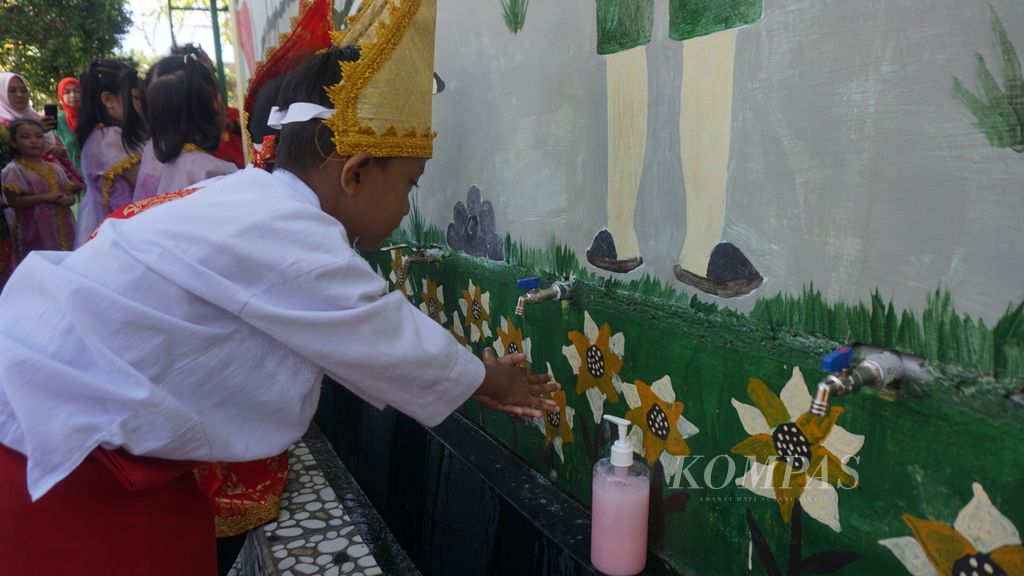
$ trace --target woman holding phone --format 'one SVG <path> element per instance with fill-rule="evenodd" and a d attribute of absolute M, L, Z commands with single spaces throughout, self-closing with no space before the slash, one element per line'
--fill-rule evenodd
<path fill-rule="evenodd" d="M 31 107 L 29 91 L 26 81 L 20 75 L 9 72 L 0 72 L 0 123 L 6 128 L 14 120 L 21 118 L 37 120 L 43 126 L 45 140 L 48 147 L 44 160 L 60 163 L 68 179 L 79 189 L 85 185 L 78 171 L 68 158 L 67 152 L 63 145 L 53 131 L 57 126 L 56 109 L 52 117 L 42 115 Z"/>

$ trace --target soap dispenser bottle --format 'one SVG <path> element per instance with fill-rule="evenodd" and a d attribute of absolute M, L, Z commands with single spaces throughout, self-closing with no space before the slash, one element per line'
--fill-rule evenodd
<path fill-rule="evenodd" d="M 618 439 L 611 448 L 611 456 L 597 462 L 593 469 L 591 560 L 595 568 L 609 576 L 632 576 L 642 571 L 646 565 L 650 480 L 648 468 L 641 462 L 634 462 L 633 451 L 627 436 L 630 421 L 606 414 L 604 419 L 618 425 Z"/>

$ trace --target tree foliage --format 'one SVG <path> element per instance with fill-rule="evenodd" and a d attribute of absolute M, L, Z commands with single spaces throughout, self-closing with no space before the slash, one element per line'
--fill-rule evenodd
<path fill-rule="evenodd" d="M 77 76 L 86 69 L 92 58 L 110 56 L 120 44 L 121 38 L 131 27 L 131 18 L 125 0 L 0 0 L 0 69 L 19 73 L 26 78 L 33 93 L 33 100 L 38 107 L 41 101 L 54 101 L 58 81 L 65 76 Z"/>

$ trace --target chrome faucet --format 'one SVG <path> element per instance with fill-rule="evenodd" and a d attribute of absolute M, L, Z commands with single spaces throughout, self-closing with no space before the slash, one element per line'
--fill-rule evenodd
<path fill-rule="evenodd" d="M 400 285 L 408 277 L 410 269 L 413 264 L 439 262 L 443 256 L 443 252 L 440 246 L 433 244 L 425 246 L 413 246 L 404 243 L 389 246 L 380 249 L 381 251 L 388 252 L 398 250 L 410 250 L 411 254 L 405 258 L 401 266 L 396 273 Z"/>
<path fill-rule="evenodd" d="M 517 287 L 521 289 L 526 289 L 529 291 L 519 297 L 515 309 L 515 315 L 520 317 L 524 316 L 526 305 L 532 304 L 536 304 L 550 300 L 563 300 L 569 297 L 569 295 L 573 280 L 571 278 L 564 280 L 555 282 L 550 286 L 546 288 L 540 288 L 540 277 L 531 277 L 517 280 Z"/>
<path fill-rule="evenodd" d="M 854 367 L 850 368 L 853 352 L 849 347 L 843 347 L 825 356 L 822 360 L 822 370 L 830 373 L 818 384 L 815 396 L 811 402 L 810 413 L 822 417 L 828 415 L 831 396 L 841 396 L 856 392 L 865 386 L 884 389 L 893 383 L 904 378 L 908 378 L 920 381 L 931 380 L 931 375 L 922 358 L 874 347 L 858 347 L 858 352 L 864 355 L 864 359 Z"/>

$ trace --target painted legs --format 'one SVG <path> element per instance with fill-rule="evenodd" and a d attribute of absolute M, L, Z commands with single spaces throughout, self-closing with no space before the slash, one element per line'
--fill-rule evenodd
<path fill-rule="evenodd" d="M 685 240 L 674 271 L 677 279 L 709 293 L 727 297 L 748 293 L 761 284 L 761 277 L 742 253 L 732 244 L 720 243 L 724 220 L 725 197 L 729 162 L 732 102 L 736 31 L 732 29 L 683 41 L 683 76 L 679 120 L 679 127 L 686 207 Z M 635 211 L 645 154 L 648 114 L 646 49 L 642 46 L 607 56 L 608 132 L 608 227 L 596 236 L 586 256 L 593 266 L 624 274 L 643 263 L 634 224 Z"/>
<path fill-rule="evenodd" d="M 607 56 L 608 134 L 608 194 L 607 198 L 608 220 L 607 231 L 600 232 L 587 253 L 588 259 L 594 266 L 615 272 L 625 273 L 642 264 L 634 223 L 635 211 L 645 153 L 648 113 L 646 48 L 641 46 Z"/>
<path fill-rule="evenodd" d="M 729 162 L 736 37 L 736 29 L 731 29 L 683 41 L 683 64 L 679 127 L 684 185 L 686 198 L 686 223 L 684 243 L 674 270 L 677 279 L 709 293 L 727 297 L 745 294 L 760 285 L 762 278 L 738 248 L 728 243 L 720 243 L 723 227 Z"/>

